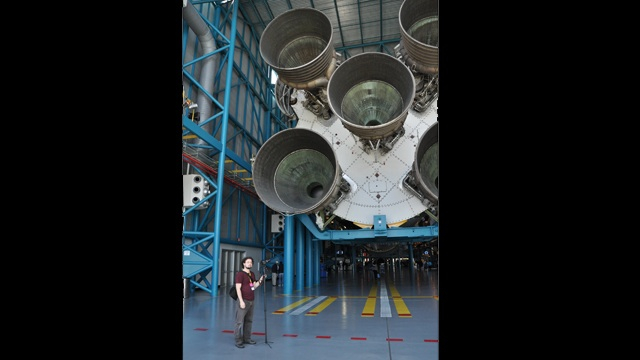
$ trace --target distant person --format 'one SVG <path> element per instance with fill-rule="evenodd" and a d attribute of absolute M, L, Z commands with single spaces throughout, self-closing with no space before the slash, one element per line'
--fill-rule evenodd
<path fill-rule="evenodd" d="M 379 278 L 380 278 L 380 276 L 378 272 L 378 266 L 376 262 L 372 262 L 371 269 L 373 273 L 374 277 L 374 279 Z"/>
<path fill-rule="evenodd" d="M 266 275 L 262 275 L 259 280 L 255 280 L 255 275 L 251 270 L 253 263 L 253 257 L 243 257 L 242 262 L 243 269 L 235 274 L 235 284 L 238 295 L 235 320 L 235 345 L 239 348 L 244 348 L 244 344 L 257 344 L 251 339 L 252 325 L 252 321 L 254 309 L 254 290 L 261 285 Z"/>
<path fill-rule="evenodd" d="M 275 263 L 272 267 L 272 285 L 274 286 L 278 286 L 278 285 L 282 286 L 283 276 L 283 264 L 281 264 L 277 259 Z"/>
<path fill-rule="evenodd" d="M 437 269 L 438 267 L 438 251 L 436 250 L 433 251 L 432 263 L 432 267 Z"/>
<path fill-rule="evenodd" d="M 278 286 L 283 286 L 284 267 L 283 263 L 281 263 L 279 264 L 278 277 Z"/>

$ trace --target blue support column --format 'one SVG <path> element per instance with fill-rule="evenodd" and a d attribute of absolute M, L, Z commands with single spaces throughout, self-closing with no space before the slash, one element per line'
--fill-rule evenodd
<path fill-rule="evenodd" d="M 410 269 L 411 279 L 415 279 L 415 271 L 414 262 L 413 245 L 410 241 L 408 244 L 409 262 Z"/>
<path fill-rule="evenodd" d="M 215 216 L 214 225 L 215 233 L 212 258 L 213 259 L 212 270 L 212 290 L 211 295 L 216 297 L 218 293 L 220 248 L 220 229 L 222 214 L 222 205 L 224 201 L 223 192 L 225 168 L 226 147 L 228 128 L 230 96 L 230 92 L 232 88 L 232 79 L 236 33 L 238 5 L 239 1 L 233 4 L 233 9 L 230 41 L 230 45 L 227 56 L 227 67 L 224 97 L 221 137 L 220 142 L 223 145 L 220 150 L 218 166 L 217 192 L 215 206 Z"/>
<path fill-rule="evenodd" d="M 314 250 L 313 265 L 314 281 L 314 285 L 319 285 L 320 283 L 320 258 L 322 254 L 321 253 L 321 242 L 312 240 Z M 309 232 L 309 236 L 312 237 L 312 236 Z"/>
<path fill-rule="evenodd" d="M 284 258 L 283 262 L 284 266 L 284 279 L 283 294 L 288 295 L 292 294 L 293 290 L 294 259 L 294 240 L 295 220 L 294 216 L 285 216 L 284 223 Z"/>
<path fill-rule="evenodd" d="M 298 227 L 302 229 L 305 246 L 305 254 L 306 252 L 305 261 L 305 286 L 309 287 L 313 286 L 313 276 L 314 272 L 313 269 L 314 261 L 313 250 L 311 238 L 309 232 L 305 230 L 304 226 L 300 223 L 298 223 Z"/>
<path fill-rule="evenodd" d="M 357 266 L 357 261 L 356 254 L 357 248 L 355 245 L 351 245 L 350 247 L 351 251 L 351 263 L 352 269 L 351 267 L 352 273 L 356 273 L 357 269 L 356 264 Z"/>
<path fill-rule="evenodd" d="M 299 222 L 295 222 L 296 224 L 296 237 L 295 241 L 296 245 L 296 278 L 295 276 L 296 284 L 295 289 L 300 290 L 304 290 L 304 268 L 305 248 L 304 227 Z"/>

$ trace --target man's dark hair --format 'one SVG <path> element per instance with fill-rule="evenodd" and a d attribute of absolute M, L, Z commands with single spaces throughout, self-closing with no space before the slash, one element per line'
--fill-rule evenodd
<path fill-rule="evenodd" d="M 244 265 L 245 261 L 249 259 L 252 260 L 253 263 L 253 258 L 251 256 L 247 256 L 247 257 L 242 258 L 241 262 L 243 269 L 244 267 Z"/>

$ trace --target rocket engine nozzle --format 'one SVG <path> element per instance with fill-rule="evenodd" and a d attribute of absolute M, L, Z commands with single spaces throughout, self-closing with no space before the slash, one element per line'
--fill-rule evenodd
<path fill-rule="evenodd" d="M 326 139 L 312 130 L 301 128 L 291 128 L 279 132 L 268 139 L 261 147 L 255 157 L 253 168 L 253 179 L 256 192 L 264 203 L 270 208 L 279 212 L 293 214 L 311 214 L 332 204 L 341 195 L 340 188 L 342 180 L 342 173 L 333 149 Z"/>
<path fill-rule="evenodd" d="M 363 140 L 372 140 L 383 139 L 396 133 L 402 128 L 415 94 L 414 78 L 408 67 L 399 60 L 385 53 L 369 52 L 356 55 L 348 59 L 338 66 L 332 76 L 327 87 L 327 94 L 330 108 L 340 119 L 344 127 Z"/>
<path fill-rule="evenodd" d="M 400 7 L 399 14 L 399 18 L 401 33 L 401 38 L 400 47 L 403 48 L 400 53 L 404 53 L 405 61 L 409 66 L 421 73 L 432 75 L 438 73 L 439 69 L 439 31 L 438 0 L 405 0 Z"/>
<path fill-rule="evenodd" d="M 439 165 L 438 126 L 438 122 L 436 122 L 424 132 L 420 138 L 416 150 L 413 166 L 413 170 L 416 175 L 416 184 L 421 194 L 434 205 L 438 204 L 439 191 L 438 188 Z"/>
<path fill-rule="evenodd" d="M 330 20 L 320 11 L 310 8 L 300 8 L 287 11 L 272 20 L 266 27 L 260 39 L 260 55 L 277 73 L 280 81 L 293 88 L 302 89 L 312 89 L 318 87 L 325 86 L 336 64 L 336 56 L 332 40 L 333 30 Z"/>

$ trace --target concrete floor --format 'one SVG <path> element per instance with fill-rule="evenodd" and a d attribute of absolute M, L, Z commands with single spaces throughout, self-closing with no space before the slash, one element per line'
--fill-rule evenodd
<path fill-rule="evenodd" d="M 183 360 L 194 360 L 224 358 L 243 359 L 258 359 L 264 357 L 274 357 L 280 359 L 326 360 L 331 359 L 438 359 L 438 270 L 412 270 L 405 268 L 399 270 L 389 270 L 378 279 L 374 279 L 371 272 L 337 271 L 322 277 L 319 285 L 295 291 L 290 295 L 282 295 L 283 287 L 272 285 L 270 281 L 263 287 L 257 288 L 252 337 L 258 344 L 235 348 L 233 334 L 236 303 L 227 294 L 227 288 L 221 288 L 218 295 L 213 297 L 205 291 L 197 290 L 184 299 L 183 328 Z"/>

